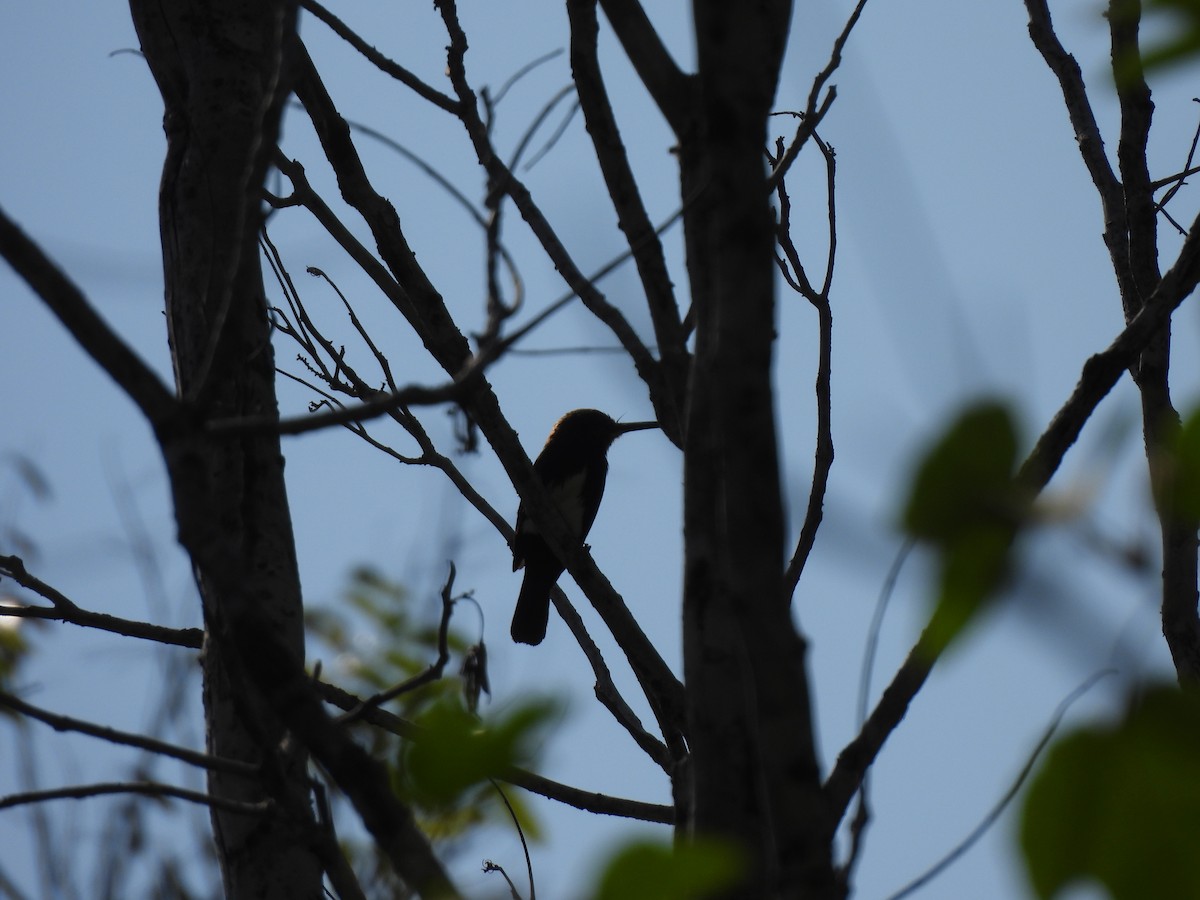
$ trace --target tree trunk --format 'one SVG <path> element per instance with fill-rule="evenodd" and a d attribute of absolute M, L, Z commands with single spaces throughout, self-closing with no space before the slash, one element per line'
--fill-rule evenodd
<path fill-rule="evenodd" d="M 248 4 L 232 0 L 177 0 L 165 3 L 131 0 L 131 11 L 145 56 L 164 99 L 167 152 L 159 198 L 167 319 L 178 391 L 198 420 L 277 415 L 273 354 L 257 242 L 261 218 L 260 188 L 276 142 L 286 89 L 282 49 L 295 27 L 296 3 L 278 0 Z M 213 772 L 208 785 L 213 796 L 252 803 L 272 799 L 274 812 L 259 817 L 213 811 L 213 826 L 228 898 L 319 898 L 323 871 L 313 851 L 305 752 L 283 738 L 281 722 L 241 677 L 231 644 L 218 637 L 251 608 L 298 660 L 303 658 L 302 602 L 278 436 L 266 435 L 164 442 L 181 541 L 193 559 L 205 615 L 204 692 L 209 752 L 264 766 L 265 777 L 253 780 Z"/>
<path fill-rule="evenodd" d="M 774 96 L 791 9 L 788 2 L 763 2 L 750 7 L 712 0 L 694 3 L 700 90 L 699 131 L 681 146 L 684 190 L 695 195 L 685 215 L 696 324 L 696 355 L 689 407 L 685 471 L 685 575 L 684 652 L 694 776 L 695 831 L 735 841 L 746 856 L 748 875 L 730 897 L 826 897 L 835 895 L 828 821 L 815 754 L 803 641 L 792 623 L 784 588 L 783 515 L 778 471 L 772 367 L 775 334 L 774 237 L 765 169 L 766 121 Z"/>

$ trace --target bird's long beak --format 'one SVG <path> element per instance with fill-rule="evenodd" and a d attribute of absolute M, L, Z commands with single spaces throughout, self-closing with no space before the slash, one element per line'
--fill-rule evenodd
<path fill-rule="evenodd" d="M 618 423 L 617 430 L 617 436 L 623 435 L 631 432 L 658 428 L 659 424 L 655 421 L 647 421 L 649 422 Z"/>

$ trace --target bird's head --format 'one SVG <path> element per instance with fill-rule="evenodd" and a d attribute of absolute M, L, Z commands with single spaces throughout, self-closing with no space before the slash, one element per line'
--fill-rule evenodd
<path fill-rule="evenodd" d="M 586 448 L 604 453 L 618 437 L 627 433 L 659 427 L 657 422 L 645 422 L 619 423 L 601 411 L 593 409 L 577 409 L 569 412 L 560 418 L 553 428 L 546 445 L 557 444 Z"/>

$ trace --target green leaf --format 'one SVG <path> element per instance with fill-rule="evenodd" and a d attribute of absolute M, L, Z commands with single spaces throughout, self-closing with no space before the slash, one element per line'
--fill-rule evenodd
<path fill-rule="evenodd" d="M 1150 34 L 1169 35 L 1166 39 L 1146 45 L 1141 53 L 1140 68 L 1148 72 L 1196 59 L 1200 54 L 1200 0 L 1149 0 L 1145 3 L 1143 28 Z M 1115 72 L 1118 88 L 1127 85 L 1137 76 L 1139 67 L 1135 59 L 1118 58 Z M 1136 5 L 1128 2 L 1129 15 L 1136 11 Z M 1117 14 L 1122 14 L 1123 8 L 1118 3 Z"/>
<path fill-rule="evenodd" d="M 457 698 L 447 698 L 436 703 L 417 720 L 423 731 L 420 739 L 409 744 L 405 758 L 405 770 L 411 794 L 418 802 L 431 807 L 444 807 L 458 802 L 468 790 L 490 778 L 502 776 L 510 767 L 527 763 L 532 755 L 532 747 L 544 724 L 555 715 L 556 705 L 547 700 L 529 701 L 485 723 L 465 709 Z"/>
<path fill-rule="evenodd" d="M 903 517 L 904 528 L 914 537 L 937 542 L 949 542 L 957 539 L 966 530 L 992 522 L 1000 515 L 1014 511 L 1012 482 L 1017 450 L 1016 426 L 1007 407 L 996 401 L 988 400 L 967 408 L 927 453 L 918 467 Z"/>
<path fill-rule="evenodd" d="M 729 844 L 712 840 L 697 840 L 674 847 L 659 842 L 639 841 L 628 844 L 617 852 L 601 875 L 598 891 L 592 900 L 701 900 L 719 895 L 735 881 L 741 868 L 738 851 Z"/>
<path fill-rule="evenodd" d="M 930 448 L 918 466 L 903 514 L 903 526 L 910 535 L 933 545 L 939 554 L 940 576 L 936 604 L 922 643 L 926 652 L 935 655 L 943 650 L 968 624 L 1002 581 L 1017 528 L 1026 519 L 1027 500 L 1014 481 L 1018 442 L 1014 417 L 1005 405 L 992 399 L 968 407 Z"/>
<path fill-rule="evenodd" d="M 1160 462 L 1162 477 L 1157 500 L 1160 509 L 1172 516 L 1180 516 L 1195 520 L 1200 519 L 1200 409 L 1196 409 L 1186 418 L 1173 436 Z"/>
<path fill-rule="evenodd" d="M 1200 868 L 1194 860 L 1200 837 L 1200 695 L 1163 685 L 1136 699 L 1119 722 L 1107 726 L 1081 728 L 1057 741 L 1031 785 L 1021 814 L 1020 841 L 1030 879 L 1039 898 L 1051 898 L 1071 883 L 1090 878 L 1103 885 L 1115 900 L 1174 900 L 1185 897 L 1200 897 Z"/>

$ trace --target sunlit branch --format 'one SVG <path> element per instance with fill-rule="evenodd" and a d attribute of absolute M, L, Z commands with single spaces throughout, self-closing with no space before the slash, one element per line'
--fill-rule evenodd
<path fill-rule="evenodd" d="M 0 556 L 0 576 L 7 576 L 17 583 L 54 604 L 52 608 L 32 606 L 0 606 L 0 616 L 61 621 L 99 630 L 166 644 L 197 649 L 202 645 L 203 633 L 201 629 L 176 629 L 95 612 L 79 607 L 60 592 L 29 573 L 21 559 L 15 556 Z"/>

